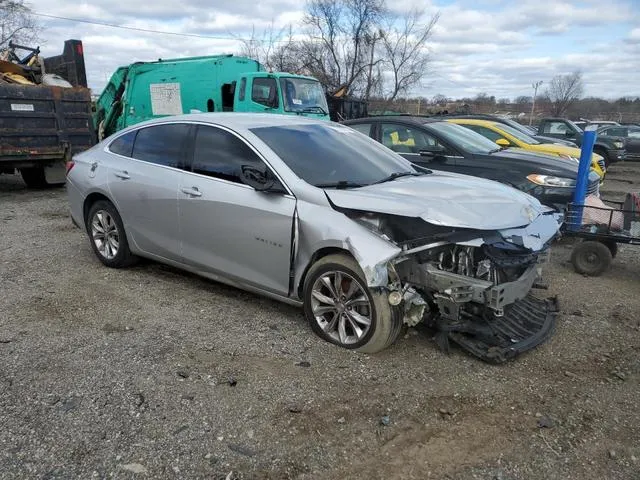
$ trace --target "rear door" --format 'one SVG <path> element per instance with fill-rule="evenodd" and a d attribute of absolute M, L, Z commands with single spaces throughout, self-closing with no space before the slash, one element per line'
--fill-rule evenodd
<path fill-rule="evenodd" d="M 430 169 L 457 172 L 456 157 L 449 147 L 440 142 L 436 137 L 420 128 L 399 123 L 385 122 L 379 124 L 378 135 L 381 143 L 392 150 L 398 153 L 411 162 Z M 430 156 L 420 154 L 421 151 L 426 151 L 433 150 L 434 147 L 443 149 L 442 153 Z"/>
<path fill-rule="evenodd" d="M 178 204 L 177 196 L 181 175 L 186 161 L 185 150 L 190 125 L 181 123 L 170 123 L 145 127 L 129 134 L 120 146 L 117 139 L 109 146 L 113 157 L 109 164 L 108 185 L 131 241 L 137 249 L 149 254 L 176 261 L 180 260 Z M 126 155 L 131 147 L 130 158 Z M 132 147 L 128 146 L 129 141 L 133 142 Z"/>
<path fill-rule="evenodd" d="M 260 192 L 242 182 L 240 175 L 241 167 L 247 166 L 264 171 L 268 167 L 255 150 L 236 134 L 223 128 L 206 125 L 198 125 L 195 134 L 191 169 L 181 175 L 178 206 L 180 211 L 182 231 L 181 249 L 185 263 L 203 272 L 228 278 L 282 295 L 288 295 L 292 239 L 292 230 L 296 199 L 282 187 L 282 193 L 270 192 Z"/>

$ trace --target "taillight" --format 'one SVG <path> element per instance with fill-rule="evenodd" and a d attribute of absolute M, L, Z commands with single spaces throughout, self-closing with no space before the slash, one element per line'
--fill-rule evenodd
<path fill-rule="evenodd" d="M 75 163 L 73 160 L 70 160 L 66 162 L 66 174 L 67 176 L 73 167 L 74 167 Z"/>

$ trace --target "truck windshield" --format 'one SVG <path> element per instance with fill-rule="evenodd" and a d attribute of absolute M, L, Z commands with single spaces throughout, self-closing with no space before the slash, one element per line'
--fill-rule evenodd
<path fill-rule="evenodd" d="M 284 104 L 284 110 L 288 112 L 305 113 L 316 113 L 328 115 L 328 108 L 325 95 L 321 86 L 317 80 L 308 79 L 297 77 L 281 77 L 280 82 Z"/>

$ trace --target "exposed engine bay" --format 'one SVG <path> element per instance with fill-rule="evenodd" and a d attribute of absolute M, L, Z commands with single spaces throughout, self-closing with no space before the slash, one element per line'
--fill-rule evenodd
<path fill-rule="evenodd" d="M 544 341 L 552 332 L 558 308 L 555 300 L 541 300 L 530 294 L 533 286 L 540 286 L 541 266 L 548 257 L 548 247 L 558 230 L 558 219 L 552 214 L 541 215 L 526 228 L 501 231 L 488 231 L 433 225 L 421 219 L 384 214 L 342 210 L 343 213 L 399 247 L 402 252 L 387 263 L 389 291 L 401 293 L 390 297 L 390 303 L 398 302 L 397 308 L 402 309 L 405 325 L 414 326 L 422 322 L 437 331 L 435 339 L 447 351 L 450 339 L 475 355 L 492 362 L 501 362 Z"/>

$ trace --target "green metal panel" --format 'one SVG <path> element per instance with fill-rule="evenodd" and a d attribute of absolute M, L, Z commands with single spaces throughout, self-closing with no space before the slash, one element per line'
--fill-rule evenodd
<path fill-rule="evenodd" d="M 315 79 L 282 73 L 267 73 L 259 62 L 248 58 L 229 55 L 217 55 L 163 60 L 153 62 L 135 63 L 117 70 L 98 100 L 95 121 L 96 127 L 102 125 L 105 137 L 125 127 L 153 118 L 188 113 L 194 110 L 205 112 L 211 111 L 262 112 L 294 114 L 283 109 L 283 99 L 279 84 L 279 77 L 305 78 L 317 82 Z M 251 91 L 253 80 L 262 77 L 274 77 L 278 83 L 279 108 L 270 108 L 251 100 Z M 245 98 L 240 101 L 239 88 L 242 77 L 246 79 Z M 321 115 L 305 113 L 304 115 L 329 119 L 327 115 Z"/>
<path fill-rule="evenodd" d="M 222 85 L 234 82 L 244 73 L 256 71 L 260 68 L 259 62 L 242 57 L 224 56 L 213 56 L 171 60 L 164 60 L 157 62 L 131 65 L 128 77 L 124 115 L 123 127 L 128 126 L 152 118 L 169 115 L 188 113 L 192 110 L 206 111 L 222 111 Z"/>

